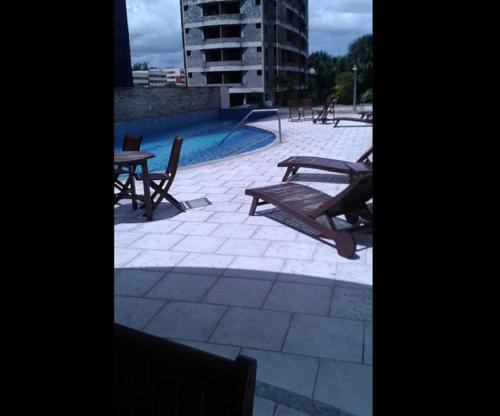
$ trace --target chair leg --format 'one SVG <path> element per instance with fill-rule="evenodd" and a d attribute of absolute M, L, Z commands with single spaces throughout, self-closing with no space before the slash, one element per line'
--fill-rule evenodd
<path fill-rule="evenodd" d="M 252 202 L 249 213 L 250 216 L 254 216 L 257 205 L 258 199 L 258 197 L 254 197 L 252 201 Z"/>
<path fill-rule="evenodd" d="M 165 193 L 164 197 L 181 212 L 185 212 L 186 211 L 180 202 L 173 197 L 173 196 L 168 193 Z"/>
<path fill-rule="evenodd" d="M 135 181 L 132 173 L 129 178 L 130 182 L 131 193 L 132 197 L 132 206 L 134 210 L 137 210 L 138 207 L 136 195 Z"/>
<path fill-rule="evenodd" d="M 288 167 L 282 180 L 282 182 L 286 182 L 290 175 L 293 169 L 293 167 Z"/>
<path fill-rule="evenodd" d="M 354 255 L 356 248 L 356 242 L 354 237 L 351 232 L 342 231 L 337 233 L 334 239 L 336 245 L 337 251 L 339 255 L 346 258 L 350 258 Z"/>
<path fill-rule="evenodd" d="M 351 232 L 345 231 L 338 231 L 331 217 L 330 218 L 327 214 L 326 218 L 329 225 L 331 229 L 329 237 L 335 242 L 336 248 L 339 255 L 346 258 L 350 258 L 354 255 L 356 248 L 356 241 L 354 237 Z"/>

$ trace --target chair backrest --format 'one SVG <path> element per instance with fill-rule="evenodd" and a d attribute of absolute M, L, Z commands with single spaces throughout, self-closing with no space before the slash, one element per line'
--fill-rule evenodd
<path fill-rule="evenodd" d="M 302 102 L 302 107 L 305 108 L 309 109 L 312 108 L 312 99 L 303 99 Z"/>
<path fill-rule="evenodd" d="M 255 359 L 240 355 L 234 361 L 177 343 L 115 324 L 114 333 L 114 366 L 115 414 L 132 416 L 191 415 L 252 416 L 257 366 Z"/>
<path fill-rule="evenodd" d="M 295 109 L 300 108 L 301 102 L 300 104 L 300 100 L 295 99 L 292 99 L 288 100 L 288 105 L 289 109 Z"/>
<path fill-rule="evenodd" d="M 367 174 L 356 177 L 350 185 L 342 191 L 321 205 L 312 212 L 310 216 L 316 218 L 322 215 L 327 214 L 331 216 L 339 215 L 361 207 L 373 197 L 373 173 L 367 173 Z"/>
<path fill-rule="evenodd" d="M 371 147 L 355 162 L 362 163 L 371 163 L 371 161 L 369 158 L 369 157 L 372 153 L 373 152 L 373 148 Z"/>
<path fill-rule="evenodd" d="M 174 139 L 169 159 L 165 173 L 169 176 L 171 180 L 175 177 L 179 162 L 181 149 L 183 141 L 183 139 L 177 136 Z"/>
<path fill-rule="evenodd" d="M 142 136 L 138 136 L 126 134 L 122 143 L 122 151 L 138 151 L 140 150 L 140 146 L 143 138 Z"/>

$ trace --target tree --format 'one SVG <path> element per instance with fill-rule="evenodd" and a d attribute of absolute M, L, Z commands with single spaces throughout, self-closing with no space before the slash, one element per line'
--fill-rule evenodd
<path fill-rule="evenodd" d="M 279 74 L 273 76 L 272 81 L 273 85 L 283 91 L 280 95 L 281 100 L 281 104 L 287 104 L 288 100 L 296 97 L 296 91 L 294 87 L 294 82 L 289 78 L 281 73 L 277 73 Z"/>
<path fill-rule="evenodd" d="M 373 39 L 371 34 L 363 35 L 350 44 L 347 56 L 347 60 L 351 68 L 355 63 L 358 68 L 357 83 L 357 91 L 361 94 L 373 87 Z"/>
<path fill-rule="evenodd" d="M 146 70 L 150 69 L 148 63 L 146 62 L 142 62 L 144 63 L 137 63 L 132 66 L 132 70 L 134 71 L 139 70 Z"/>
<path fill-rule="evenodd" d="M 353 75 L 351 71 L 347 72 L 347 71 L 338 74 L 335 80 L 335 85 L 332 89 L 332 93 L 337 97 L 339 104 L 349 104 L 352 102 L 353 94 Z"/>
<path fill-rule="evenodd" d="M 314 68 L 315 74 L 309 77 L 309 87 L 315 104 L 319 104 L 324 102 L 335 82 L 336 70 L 336 58 L 324 51 L 318 51 L 320 52 L 315 52 L 310 55 L 308 61 L 309 68 Z"/>
<path fill-rule="evenodd" d="M 340 94 L 339 102 L 352 103 L 352 69 L 354 64 L 358 66 L 357 77 L 357 93 L 360 96 L 372 88 L 373 55 L 372 50 L 372 34 L 361 36 L 349 45 L 348 53 L 344 55 L 335 57 L 324 51 L 315 52 L 310 55 L 308 61 L 309 68 L 314 68 L 315 74 L 309 76 L 309 91 L 314 101 L 315 105 L 323 104 L 326 98 L 333 90 L 335 94 Z M 347 81 L 350 77 L 351 86 L 347 86 Z M 350 72 L 350 76 L 344 75 Z"/>

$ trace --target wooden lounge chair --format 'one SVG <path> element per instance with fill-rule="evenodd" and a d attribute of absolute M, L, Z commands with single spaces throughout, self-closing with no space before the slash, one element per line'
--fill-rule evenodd
<path fill-rule="evenodd" d="M 149 173 L 149 185 L 153 192 L 151 196 L 152 206 L 153 211 L 157 208 L 163 199 L 166 199 L 180 211 L 184 213 L 185 209 L 181 203 L 172 196 L 168 192 L 174 180 L 178 166 L 183 139 L 179 137 L 175 137 L 166 170 L 164 173 Z M 141 173 L 135 175 L 138 180 L 143 180 Z M 145 208 L 144 203 L 140 208 Z"/>
<path fill-rule="evenodd" d="M 312 100 L 310 99 L 303 99 L 302 102 L 302 116 L 305 121 L 306 116 L 306 112 L 310 113 L 312 120 L 314 117 L 313 111 Z"/>
<path fill-rule="evenodd" d="M 289 117 L 289 121 L 300 121 L 302 117 L 301 112 L 301 105 L 300 100 L 292 99 L 288 100 Z M 298 117 L 294 118 L 294 114 L 298 115 L 296 116 Z"/>
<path fill-rule="evenodd" d="M 372 197 L 372 174 L 367 174 L 356 178 L 348 187 L 333 197 L 321 191 L 299 184 L 288 182 L 260 188 L 246 189 L 245 194 L 253 197 L 249 215 L 254 215 L 257 206 L 271 204 L 319 232 L 323 236 L 334 241 L 339 255 L 350 259 L 354 254 L 356 249 L 356 240 L 351 232 L 372 226 L 372 216 L 371 209 L 366 204 Z M 366 223 L 346 229 L 339 230 L 334 223 L 333 218 L 344 214 L 349 224 L 355 224 L 361 216 Z M 327 225 L 317 221 L 321 217 L 325 217 Z"/>
<path fill-rule="evenodd" d="M 337 100 L 337 98 L 333 96 L 329 96 L 325 101 L 325 103 L 323 107 L 318 113 L 315 117 L 313 113 L 313 120 L 312 118 L 313 123 L 318 123 L 316 122 L 320 121 L 325 124 L 329 120 L 329 116 L 331 113 L 332 119 L 335 115 L 335 107 Z"/>
<path fill-rule="evenodd" d="M 333 127 L 337 127 L 338 123 L 341 121 L 351 121 L 364 123 L 369 124 L 373 124 L 373 113 L 371 112 L 361 112 L 359 118 L 353 117 L 334 117 L 332 120 L 334 123 Z"/>
<path fill-rule="evenodd" d="M 169 340 L 154 336 L 115 324 L 114 329 L 114 375 L 115 415 L 142 416 L 193 415 L 252 416 L 255 391 L 257 363 L 255 359 L 242 355 L 237 356 L 235 360 L 222 357 Z"/>
<path fill-rule="evenodd" d="M 114 170 L 114 187 L 120 192 L 115 197 L 115 205 L 120 198 L 119 195 L 127 193 L 130 191 L 131 195 L 135 195 L 135 181 L 134 183 L 135 166 L 130 167 L 120 166 L 118 165 Z M 138 136 L 126 134 L 122 143 L 121 151 L 139 151 L 143 138 L 142 136 Z M 124 183 L 118 177 L 123 174 L 129 174 Z M 133 209 L 137 209 L 137 203 L 136 198 L 132 198 Z"/>
<path fill-rule="evenodd" d="M 369 110 L 365 111 L 359 111 L 358 114 L 359 114 L 361 119 L 368 118 L 373 118 L 373 111 Z"/>
<path fill-rule="evenodd" d="M 287 169 L 282 180 L 284 183 L 291 175 L 295 175 L 300 168 L 306 168 L 317 169 L 337 173 L 345 174 L 349 175 L 351 182 L 354 177 L 359 175 L 372 172 L 372 163 L 369 156 L 372 154 L 372 147 L 355 162 L 352 162 L 341 160 L 309 156 L 294 156 L 282 161 L 278 163 L 277 167 L 286 167 Z"/>

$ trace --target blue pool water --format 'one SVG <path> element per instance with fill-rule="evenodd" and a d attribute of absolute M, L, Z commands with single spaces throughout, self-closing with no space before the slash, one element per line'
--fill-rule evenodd
<path fill-rule="evenodd" d="M 271 143 L 277 137 L 272 133 L 258 128 L 242 125 L 236 130 L 219 146 L 217 145 L 236 124 L 239 120 L 218 118 L 194 123 L 190 125 L 178 126 L 171 126 L 159 133 L 155 132 L 147 134 L 135 133 L 143 135 L 141 150 L 154 152 L 156 157 L 148 160 L 148 167 L 150 171 L 164 171 L 169 157 L 174 137 L 179 136 L 184 139 L 181 151 L 180 162 L 181 167 L 221 158 L 257 149 Z M 117 139 L 115 143 L 115 151 L 119 151 L 121 147 L 121 140 Z"/>

